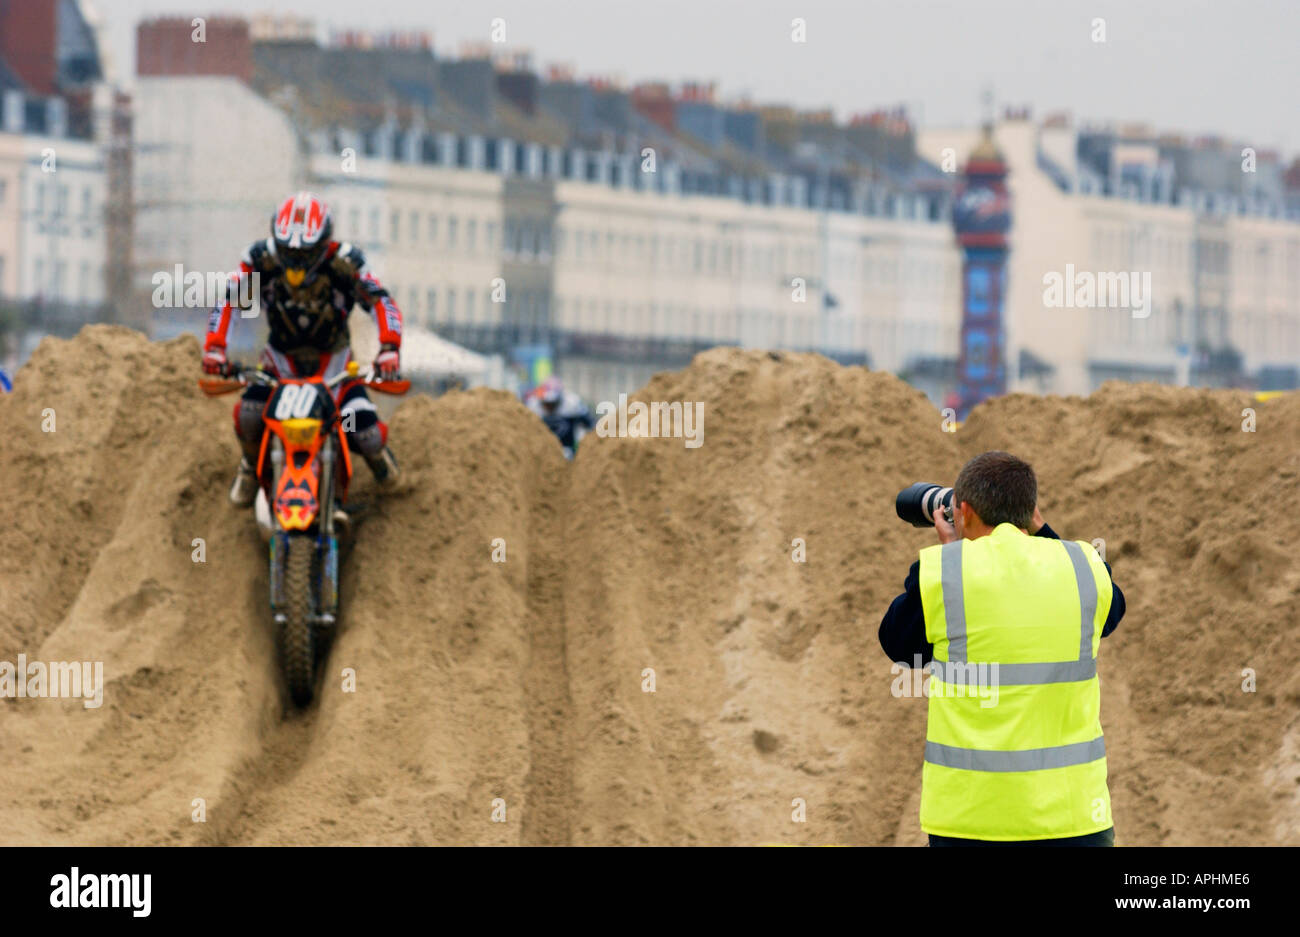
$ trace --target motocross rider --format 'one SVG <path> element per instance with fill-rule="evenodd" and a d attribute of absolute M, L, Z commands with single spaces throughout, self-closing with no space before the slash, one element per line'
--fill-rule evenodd
<path fill-rule="evenodd" d="M 326 205 L 310 192 L 300 192 L 286 199 L 271 217 L 271 237 L 254 243 L 245 253 L 228 291 L 228 296 L 250 295 L 248 290 L 238 291 L 239 279 L 257 275 L 261 305 L 269 324 L 268 346 L 261 355 L 261 366 L 275 377 L 322 375 L 327 381 L 344 372 L 351 358 L 347 320 L 354 304 L 373 314 L 378 324 L 380 351 L 374 362 L 375 376 L 386 381 L 399 377 L 402 315 L 391 296 L 366 269 L 363 253 L 357 246 L 332 240 L 332 217 Z M 349 448 L 363 456 L 382 487 L 390 487 L 399 470 L 387 443 L 388 431 L 359 379 L 342 383 L 335 391 Z M 234 409 L 235 428 L 243 453 L 229 496 L 237 507 L 250 507 L 257 493 L 256 465 L 264 428 L 263 411 L 272 388 L 251 383 Z M 225 376 L 231 369 L 225 352 L 233 308 L 228 298 L 211 311 L 202 362 L 204 373 Z"/>
<path fill-rule="evenodd" d="M 591 430 L 595 425 L 593 416 L 588 406 L 577 394 L 567 391 L 558 377 L 553 375 L 546 378 L 533 394 L 527 398 L 526 405 L 538 416 L 559 440 L 566 458 L 573 459 L 580 436 L 579 429 Z"/>

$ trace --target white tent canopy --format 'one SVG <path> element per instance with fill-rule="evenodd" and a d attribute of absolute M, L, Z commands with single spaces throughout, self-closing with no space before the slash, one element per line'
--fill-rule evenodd
<path fill-rule="evenodd" d="M 414 378 L 433 378 L 459 376 L 470 380 L 486 376 L 491 368 L 489 359 L 454 343 L 441 338 L 429 330 L 416 325 L 406 325 L 403 331 L 401 354 L 401 366 L 404 374 Z M 373 359 L 378 351 L 377 328 L 368 316 L 353 316 L 351 322 L 353 355 L 363 364 Z"/>
<path fill-rule="evenodd" d="M 488 359 L 463 347 L 439 337 L 430 331 L 418 327 L 406 330 L 402 344 L 402 367 L 405 373 L 434 376 L 460 376 L 469 378 L 485 374 L 489 367 Z"/>

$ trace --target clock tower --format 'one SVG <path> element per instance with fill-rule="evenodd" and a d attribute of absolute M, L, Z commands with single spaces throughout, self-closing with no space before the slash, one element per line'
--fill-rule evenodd
<path fill-rule="evenodd" d="M 1005 160 L 993 140 L 991 123 L 985 125 L 982 138 L 969 157 L 956 196 L 953 219 L 956 236 L 963 253 L 961 342 L 958 367 L 958 420 L 964 420 L 972 407 L 984 399 L 1004 394 L 1007 386 L 1003 317 L 1011 207 L 1005 180 L 1008 171 Z"/>

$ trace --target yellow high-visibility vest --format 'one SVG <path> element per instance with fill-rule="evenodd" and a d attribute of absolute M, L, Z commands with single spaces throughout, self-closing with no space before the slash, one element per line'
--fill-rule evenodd
<path fill-rule="evenodd" d="M 1090 834 L 1112 827 L 1096 661 L 1101 633 L 1112 599 L 1112 586 L 1103 562 L 1089 543 L 1030 536 L 1004 522 L 985 537 L 925 548 L 920 552 L 920 585 L 927 639 L 934 644 L 919 824 L 925 832 L 944 836 L 999 841 L 1059 838 Z"/>

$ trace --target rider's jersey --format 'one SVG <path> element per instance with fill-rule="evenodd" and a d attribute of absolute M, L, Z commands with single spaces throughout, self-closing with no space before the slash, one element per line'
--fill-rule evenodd
<path fill-rule="evenodd" d="M 401 346 L 402 314 L 394 301 L 374 276 L 365 271 L 365 257 L 360 249 L 348 243 L 331 242 L 319 267 L 310 273 L 299 288 L 291 288 L 283 277 L 284 269 L 276 255 L 272 239 L 255 242 L 245 254 L 229 286 L 230 296 L 248 295 L 249 289 L 240 281 L 257 274 L 260 304 L 269 326 L 269 347 L 291 356 L 303 351 L 338 352 L 349 345 L 347 319 L 355 304 L 376 316 L 381 344 Z M 204 348 L 225 347 L 232 314 L 232 303 L 228 299 L 211 311 Z"/>
<path fill-rule="evenodd" d="M 561 401 L 552 412 L 548 412 L 537 397 L 528 397 L 527 405 L 559 439 L 567 457 L 573 457 L 578 438 L 577 432 L 579 427 L 590 429 L 594 427 L 594 419 L 589 408 L 578 395 L 566 391 Z"/>

